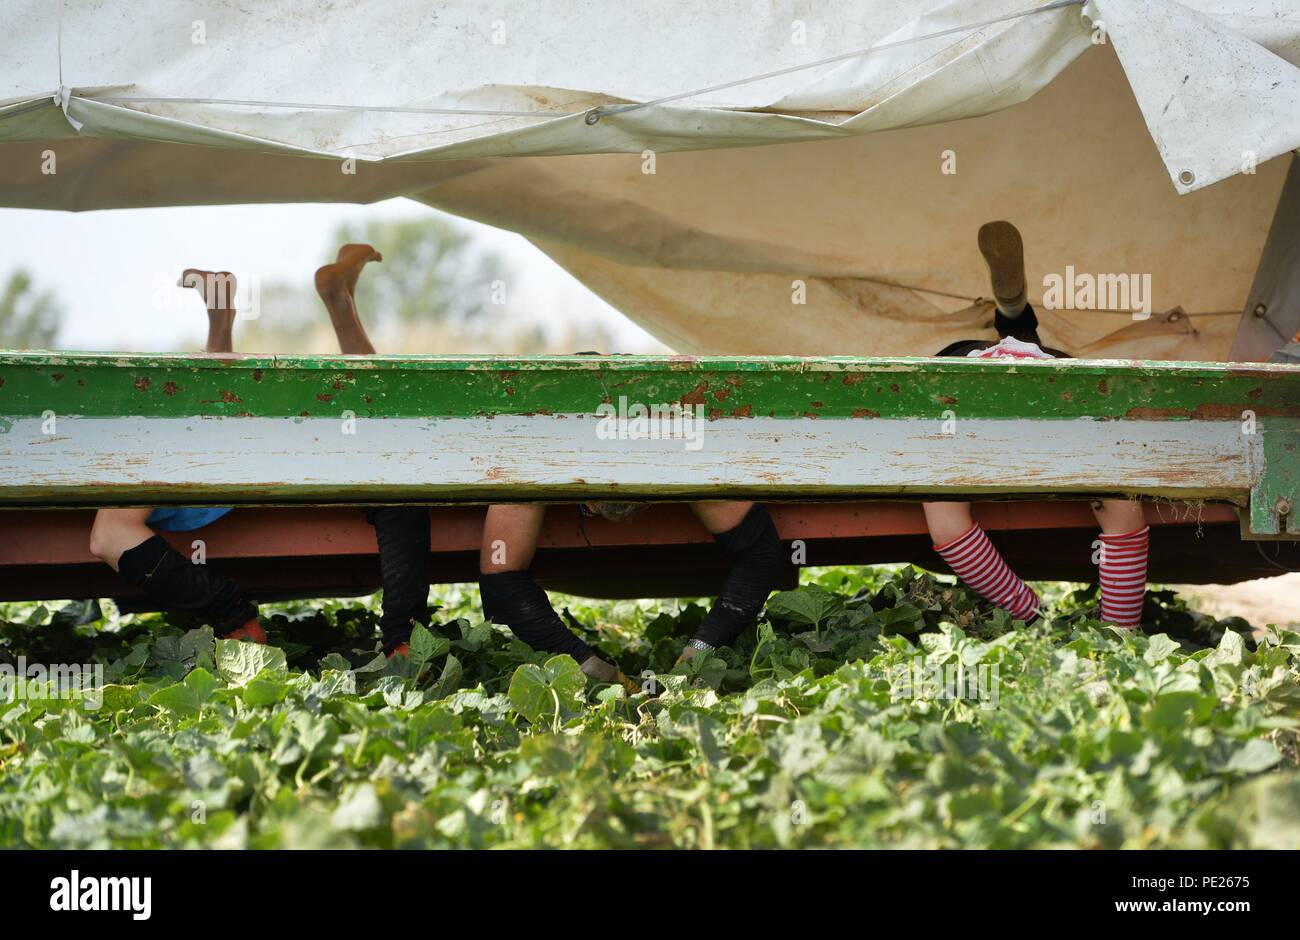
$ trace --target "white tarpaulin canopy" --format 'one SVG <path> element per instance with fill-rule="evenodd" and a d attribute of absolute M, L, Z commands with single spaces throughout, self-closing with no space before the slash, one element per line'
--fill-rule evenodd
<path fill-rule="evenodd" d="M 1226 357 L 1300 132 L 1300 4 L 1295 0 L 1106 0 L 1044 4 L 1029 0 L 778 0 L 741 4 L 678 0 L 633 5 L 596 0 L 450 0 L 438 4 L 359 0 L 0 0 L 0 205 L 71 210 L 244 202 L 373 201 L 398 195 L 522 233 L 653 334 L 684 353 L 924 354 L 957 337 L 985 334 L 991 315 L 975 231 L 983 221 L 1006 217 L 1025 233 L 1030 286 L 1048 342 L 1087 355 L 1217 359 Z M 1072 284 L 1117 277 L 1150 295 L 1118 306 L 1099 296 L 1078 309 L 1042 310 L 1045 284 Z M 1138 320 L 1119 309 L 1143 299 L 1154 315 Z"/>

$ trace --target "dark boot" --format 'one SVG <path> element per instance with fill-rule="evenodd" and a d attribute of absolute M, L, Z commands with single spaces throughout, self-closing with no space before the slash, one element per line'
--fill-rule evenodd
<path fill-rule="evenodd" d="M 161 536 L 155 535 L 120 555 L 118 572 L 130 583 L 166 608 L 193 611 L 212 627 L 217 637 L 247 639 L 265 643 L 265 635 L 257 621 L 257 608 L 249 601 L 235 582 L 217 574 L 204 565 L 193 564 L 169 546 Z"/>

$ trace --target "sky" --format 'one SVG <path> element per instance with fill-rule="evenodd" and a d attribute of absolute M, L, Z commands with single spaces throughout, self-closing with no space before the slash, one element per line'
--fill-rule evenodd
<path fill-rule="evenodd" d="M 310 284 L 313 270 L 334 258 L 333 233 L 341 223 L 432 214 L 435 210 L 402 198 L 369 205 L 323 204 L 249 205 L 110 210 L 80 213 L 0 208 L 0 283 L 19 267 L 30 270 L 38 287 L 55 291 L 66 313 L 58 344 L 64 350 L 177 351 L 204 333 L 203 306 L 196 293 L 178 290 L 175 301 L 165 301 L 184 267 L 234 271 L 242 279 L 250 274 L 264 283 L 278 281 Z M 526 311 L 527 318 L 554 324 L 592 320 L 606 324 L 621 350 L 631 352 L 661 349 L 662 345 L 586 288 L 520 235 L 462 219 L 456 219 L 483 247 L 500 255 L 511 270 L 512 311 Z"/>

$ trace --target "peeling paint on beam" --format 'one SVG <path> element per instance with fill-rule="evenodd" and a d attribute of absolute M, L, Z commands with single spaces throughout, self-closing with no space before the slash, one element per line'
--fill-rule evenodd
<path fill-rule="evenodd" d="M 720 419 L 704 425 L 700 450 L 689 450 L 682 440 L 612 440 L 599 437 L 594 415 L 441 419 L 375 419 L 360 421 L 354 434 L 343 434 L 339 420 L 323 419 L 243 418 L 239 419 L 63 418 L 58 436 L 45 436 L 39 419 L 20 419 L 0 441 L 0 462 L 9 468 L 0 490 L 8 499 L 128 494 L 171 502 L 201 498 L 240 500 L 269 496 L 326 499 L 368 494 L 445 500 L 540 497 L 665 497 L 962 493 L 1123 492 L 1244 499 L 1254 482 L 1259 437 L 1240 434 L 1235 422 L 1042 420 L 1028 436 L 1021 421 L 974 419 L 958 420 L 950 436 L 938 420 L 812 421 L 793 419 Z"/>
<path fill-rule="evenodd" d="M 453 417 L 594 412 L 598 405 L 626 395 L 630 401 L 697 404 L 708 417 L 892 418 L 934 416 L 949 408 L 962 417 L 1025 417 L 1181 420 L 1236 420 L 1249 407 L 1259 416 L 1300 418 L 1300 369 L 1287 366 L 1075 361 L 1005 363 L 943 359 L 602 357 L 541 357 L 522 359 L 479 357 L 217 357 L 6 354 L 0 358 L 0 415 L 12 417 L 53 411 L 61 415 L 336 417 L 347 411 L 366 417 Z"/>
<path fill-rule="evenodd" d="M 1143 493 L 1182 498 L 1220 497 L 1249 506 L 1250 534 L 1300 534 L 1300 412 L 1300 367 L 1283 365 L 1070 361 L 1015 363 L 938 359 L 614 357 L 274 357 L 112 356 L 89 354 L 0 354 L 0 505 L 76 502 L 253 502 L 640 497 Z M 646 441 L 601 442 L 592 430 L 596 408 L 625 396 L 632 403 L 697 405 L 710 443 L 699 454 Z M 354 414 L 363 436 L 343 438 L 339 421 Z M 936 438 L 941 420 L 955 418 L 957 437 Z M 49 435 L 41 425 L 45 414 L 54 415 L 58 430 Z"/>

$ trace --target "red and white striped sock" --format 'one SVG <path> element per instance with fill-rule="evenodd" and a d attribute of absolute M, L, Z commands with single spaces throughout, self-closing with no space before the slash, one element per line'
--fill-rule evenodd
<path fill-rule="evenodd" d="M 1130 533 L 1114 535 L 1101 534 L 1102 546 L 1100 556 L 1101 619 L 1123 628 L 1133 629 L 1140 625 L 1147 579 L 1149 527 L 1145 526 Z"/>
<path fill-rule="evenodd" d="M 1014 619 L 1029 621 L 1038 612 L 1039 598 L 1010 568 L 977 522 L 973 524 L 964 534 L 942 546 L 934 545 L 935 549 L 963 581 L 987 600 L 1010 613 Z"/>

